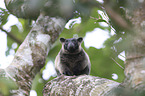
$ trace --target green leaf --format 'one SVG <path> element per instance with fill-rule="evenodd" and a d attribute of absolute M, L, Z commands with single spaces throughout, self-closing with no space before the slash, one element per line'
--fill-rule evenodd
<path fill-rule="evenodd" d="M 103 19 L 98 19 L 97 22 L 103 22 L 107 23 L 107 21 Z"/>

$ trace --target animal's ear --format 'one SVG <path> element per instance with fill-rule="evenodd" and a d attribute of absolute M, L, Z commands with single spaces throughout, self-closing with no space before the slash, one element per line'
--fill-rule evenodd
<path fill-rule="evenodd" d="M 64 38 L 60 38 L 60 42 L 62 43 L 65 42 L 66 39 Z"/>
<path fill-rule="evenodd" d="M 76 40 L 81 43 L 83 40 L 83 39 L 84 38 L 80 37 Z"/>

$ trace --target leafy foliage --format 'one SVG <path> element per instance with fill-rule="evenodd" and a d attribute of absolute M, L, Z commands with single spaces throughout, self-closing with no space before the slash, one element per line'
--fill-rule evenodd
<path fill-rule="evenodd" d="M 19 46 L 21 42 L 22 44 L 22 42 L 30 30 L 31 29 L 31 25 L 29 24 L 29 20 L 19 19 L 18 19 L 20 23 L 22 26 L 22 27 L 21 29 L 19 24 L 11 25 L 10 27 L 11 31 L 10 32 L 6 30 L 3 29 L 3 26 L 7 24 L 8 23 L 8 19 L 10 15 L 13 15 L 11 14 L 5 9 L 0 8 L 0 12 L 1 10 L 0 15 L 0 22 L 1 20 L 0 24 L 0 28 L 3 32 L 3 30 L 7 33 L 8 37 L 7 35 L 7 43 L 8 47 L 7 45 L 8 48 L 6 54 L 6 55 L 10 55 L 9 54 L 10 49 L 12 49 L 12 45 L 14 42 L 18 44 Z M 17 50 L 16 48 L 15 51 Z"/>
<path fill-rule="evenodd" d="M 7 20 L 7 19 L 9 15 L 8 11 L 6 9 L 0 8 L 0 22 L 1 20 L 0 25 L 2 25 L 6 24 Z"/>

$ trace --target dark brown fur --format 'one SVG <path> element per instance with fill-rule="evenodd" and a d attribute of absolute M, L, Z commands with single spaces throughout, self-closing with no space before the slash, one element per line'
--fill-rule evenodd
<path fill-rule="evenodd" d="M 65 48 L 64 46 L 66 42 L 64 41 L 62 43 L 62 47 L 55 60 L 55 68 L 57 72 L 57 75 L 60 76 L 62 74 L 70 76 L 76 75 L 76 76 L 84 74 L 88 75 L 90 72 L 90 68 L 91 66 L 89 58 L 87 54 L 83 49 L 81 46 L 82 41 L 77 39 L 72 38 L 70 39 L 65 39 L 65 40 L 69 40 L 69 43 L 72 43 L 73 40 L 75 41 L 73 43 L 76 43 L 71 45 L 67 44 L 69 46 L 71 46 L 71 47 Z M 70 52 L 71 51 L 67 51 L 70 49 L 74 50 Z M 79 46 L 78 47 L 74 47 L 73 46 L 77 46 L 78 43 Z M 71 48 L 72 46 L 73 48 Z"/>

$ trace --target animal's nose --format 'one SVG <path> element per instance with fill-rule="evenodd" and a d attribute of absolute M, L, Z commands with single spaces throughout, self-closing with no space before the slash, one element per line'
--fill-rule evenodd
<path fill-rule="evenodd" d="M 74 49 L 75 47 L 76 46 L 72 43 L 69 43 L 68 46 L 69 49 Z"/>

